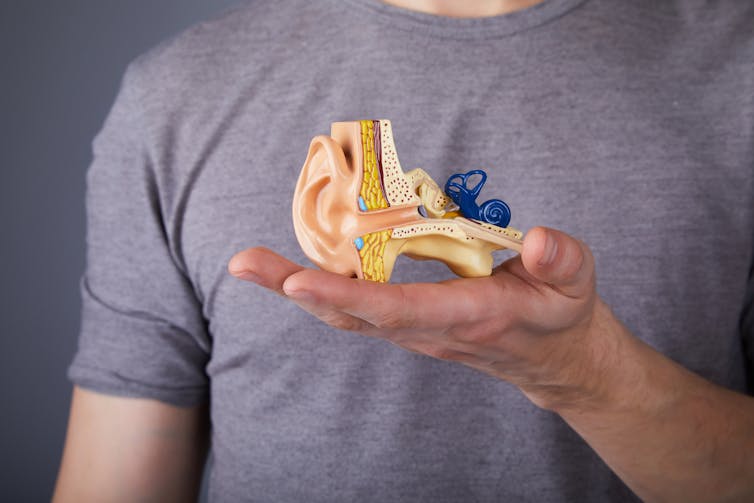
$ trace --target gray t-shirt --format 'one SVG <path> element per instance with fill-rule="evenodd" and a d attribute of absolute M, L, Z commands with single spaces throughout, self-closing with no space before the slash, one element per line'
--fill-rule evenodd
<path fill-rule="evenodd" d="M 389 343 L 331 329 L 271 292 L 229 276 L 225 266 L 235 251 L 262 244 L 300 263 L 308 263 L 295 240 L 290 213 L 294 185 L 312 137 L 327 132 L 332 121 L 390 118 L 403 168 L 422 167 L 440 182 L 453 173 L 482 167 L 490 173 L 485 195 L 505 199 L 513 210 L 513 227 L 552 226 L 584 239 L 596 254 L 599 292 L 635 335 L 686 367 L 723 386 L 744 391 L 754 343 L 751 266 L 754 247 L 754 6 L 751 1 L 688 2 L 550 0 L 511 15 L 480 19 L 452 19 L 414 13 L 373 0 L 259 0 L 194 27 L 131 64 L 117 101 L 94 145 L 94 161 L 88 175 L 88 265 L 82 284 L 84 306 L 80 348 L 69 373 L 79 386 L 117 395 L 147 397 L 187 406 L 211 400 L 213 462 L 210 491 L 212 501 L 493 501 L 580 502 L 635 501 L 635 497 L 596 455 L 557 415 L 536 408 L 513 386 L 463 366 L 406 352 Z M 442 264 L 399 259 L 393 281 L 438 280 L 452 276 Z"/>

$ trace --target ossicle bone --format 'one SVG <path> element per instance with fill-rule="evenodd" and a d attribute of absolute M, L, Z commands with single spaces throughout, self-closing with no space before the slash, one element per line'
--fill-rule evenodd
<path fill-rule="evenodd" d="M 512 229 L 497 228 L 457 216 L 449 219 L 444 209 L 449 200 L 427 173 L 420 168 L 404 174 L 395 150 L 390 121 L 382 120 L 333 123 L 330 137 L 322 135 L 313 138 L 297 184 L 293 200 L 293 219 L 296 236 L 306 255 L 318 266 L 331 272 L 379 281 L 389 281 L 396 257 L 402 253 L 414 258 L 442 260 L 458 275 L 472 277 L 490 275 L 492 266 L 492 251 L 506 247 L 520 250 L 521 233 Z"/>

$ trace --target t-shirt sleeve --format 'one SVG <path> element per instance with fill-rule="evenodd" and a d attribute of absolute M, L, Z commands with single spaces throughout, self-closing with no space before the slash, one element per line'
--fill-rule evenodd
<path fill-rule="evenodd" d="M 173 251 L 166 227 L 154 169 L 158 169 L 147 141 L 148 132 L 142 117 L 145 93 L 136 64 L 132 64 L 124 78 L 116 101 L 93 145 L 93 161 L 87 174 L 87 265 L 81 282 L 82 318 L 78 350 L 68 372 L 70 379 L 81 387 L 108 394 L 154 399 L 181 406 L 196 405 L 206 401 L 208 385 L 205 367 L 209 357 L 210 345 L 206 322 L 191 282 Z"/>

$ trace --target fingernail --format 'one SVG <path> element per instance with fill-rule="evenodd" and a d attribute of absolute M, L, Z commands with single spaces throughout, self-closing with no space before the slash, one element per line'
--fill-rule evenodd
<path fill-rule="evenodd" d="M 248 271 L 240 271 L 238 272 L 234 272 L 232 273 L 235 277 L 258 284 L 262 284 L 262 278 L 254 272 Z"/>
<path fill-rule="evenodd" d="M 551 232 L 547 232 L 545 247 L 540 259 L 537 264 L 544 267 L 553 263 L 556 257 L 558 249 L 558 245 L 556 241 Z"/>
<path fill-rule="evenodd" d="M 299 301 L 309 303 L 313 303 L 315 300 L 315 298 L 311 292 L 304 290 L 284 290 L 285 295 L 295 301 Z"/>

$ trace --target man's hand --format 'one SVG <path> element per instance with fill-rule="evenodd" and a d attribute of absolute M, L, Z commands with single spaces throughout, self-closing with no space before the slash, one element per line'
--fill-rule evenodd
<path fill-rule="evenodd" d="M 407 349 L 441 359 L 454 360 L 515 384 L 536 404 L 559 414 L 644 501 L 754 501 L 754 399 L 712 384 L 676 364 L 631 335 L 595 293 L 594 260 L 588 248 L 580 241 L 552 229 L 534 228 L 526 235 L 522 254 L 504 263 L 489 277 L 416 284 L 379 284 L 305 268 L 263 248 L 252 248 L 234 255 L 228 266 L 231 274 L 280 293 L 333 327 L 381 338 Z"/>
<path fill-rule="evenodd" d="M 555 230 L 535 227 L 526 236 L 522 255 L 509 260 L 494 270 L 490 277 L 452 280 L 439 283 L 382 284 L 301 267 L 264 248 L 253 248 L 235 255 L 229 265 L 230 273 L 281 293 L 330 326 L 384 339 L 412 351 L 447 360 L 454 360 L 516 384 L 538 405 L 549 406 L 561 401 L 565 395 L 596 393 L 594 378 L 608 362 L 605 335 L 596 331 L 610 315 L 595 293 L 594 262 L 589 249 L 581 242 Z"/>

